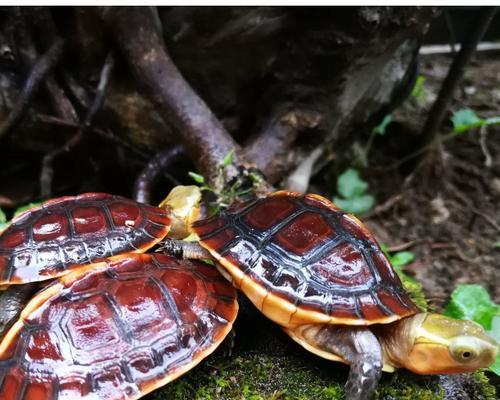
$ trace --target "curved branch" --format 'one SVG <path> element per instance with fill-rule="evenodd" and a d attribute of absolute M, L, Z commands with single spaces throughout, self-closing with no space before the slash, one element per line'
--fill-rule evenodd
<path fill-rule="evenodd" d="M 64 40 L 58 38 L 45 54 L 43 54 L 33 67 L 20 95 L 15 104 L 11 112 L 6 119 L 0 125 L 0 137 L 4 136 L 21 118 L 24 114 L 30 102 L 43 80 L 60 59 L 63 51 L 64 44 Z"/>
<path fill-rule="evenodd" d="M 159 153 L 145 166 L 136 180 L 134 186 L 133 193 L 133 197 L 136 201 L 149 204 L 151 196 L 151 190 L 153 185 L 157 179 L 169 165 L 178 158 L 178 156 L 182 154 L 183 150 L 182 146 L 175 146 Z"/>
<path fill-rule="evenodd" d="M 201 173 L 205 176 L 210 185 L 220 190 L 225 184 L 217 173 L 224 156 L 234 149 L 233 164 L 226 169 L 228 181 L 238 175 L 238 166 L 248 166 L 242 157 L 240 148 L 205 103 L 188 84 L 170 58 L 156 23 L 154 10 L 150 8 L 104 7 L 99 9 L 101 17 L 111 30 L 116 41 L 122 50 L 134 75 L 163 114 L 164 118 L 173 124 L 177 129 L 188 153 Z"/>

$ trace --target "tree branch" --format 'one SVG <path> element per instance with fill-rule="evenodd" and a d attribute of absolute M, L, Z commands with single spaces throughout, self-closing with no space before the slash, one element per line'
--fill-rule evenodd
<path fill-rule="evenodd" d="M 211 186 L 219 190 L 226 184 L 217 173 L 218 167 L 227 153 L 234 149 L 233 164 L 226 169 L 227 175 L 226 179 L 230 180 L 238 175 L 238 166 L 249 166 L 242 157 L 240 148 L 205 103 L 194 91 L 183 77 L 168 54 L 156 23 L 154 10 L 150 8 L 104 7 L 99 9 L 101 17 L 112 31 L 115 39 L 122 50 L 136 79 L 141 83 L 147 93 L 162 113 L 164 118 L 176 127 L 188 153 L 201 173 L 205 176 Z"/>

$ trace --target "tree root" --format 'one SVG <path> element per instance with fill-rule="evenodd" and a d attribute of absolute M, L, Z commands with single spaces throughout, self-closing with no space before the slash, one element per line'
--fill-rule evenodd
<path fill-rule="evenodd" d="M 139 202 L 149 204 L 151 199 L 151 195 L 152 187 L 155 182 L 168 166 L 170 166 L 183 152 L 183 148 L 180 146 L 175 146 L 159 153 L 152 159 L 146 165 L 137 178 L 134 185 L 133 194 L 134 199 Z"/>
<path fill-rule="evenodd" d="M 61 58 L 63 52 L 64 42 L 62 39 L 57 39 L 45 54 L 43 54 L 33 67 L 20 95 L 8 117 L 0 125 L 0 137 L 2 137 L 19 121 L 26 111 L 34 95 L 42 83 L 44 79 Z"/>
<path fill-rule="evenodd" d="M 102 69 L 97 89 L 93 101 L 88 110 L 84 120 L 75 134 L 62 146 L 44 156 L 42 163 L 42 169 L 40 175 L 40 193 L 42 198 L 47 198 L 51 196 L 52 189 L 53 171 L 52 165 L 55 158 L 62 154 L 71 150 L 81 143 L 84 134 L 91 124 L 97 112 L 103 104 L 105 92 L 114 63 L 114 57 L 112 53 L 109 53 Z"/>

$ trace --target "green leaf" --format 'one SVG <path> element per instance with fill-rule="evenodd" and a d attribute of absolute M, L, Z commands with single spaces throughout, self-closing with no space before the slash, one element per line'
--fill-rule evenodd
<path fill-rule="evenodd" d="M 425 76 L 421 75 L 418 75 L 417 80 L 416 78 L 415 84 L 410 95 L 411 97 L 416 99 L 420 99 L 424 96 L 425 92 L 425 90 L 424 85 L 426 80 Z"/>
<path fill-rule="evenodd" d="M 465 285 L 458 285 L 451 295 L 451 299 L 445 310 L 444 314 L 450 317 L 458 319 L 465 319 L 474 321 L 480 324 L 487 332 L 491 336 L 498 342 L 500 342 L 500 306 L 494 303 L 491 299 L 487 291 L 482 286 L 475 284 L 467 284 Z M 490 370 L 500 376 L 500 353 L 496 359 Z"/>
<path fill-rule="evenodd" d="M 205 182 L 205 180 L 203 176 L 196 173 L 190 171 L 188 174 L 196 183 L 200 184 L 204 184 Z"/>
<path fill-rule="evenodd" d="M 40 206 L 43 203 L 41 202 L 36 202 L 34 203 L 29 203 L 24 205 L 17 208 L 14 213 L 13 218 L 26 211 L 34 207 Z"/>
<path fill-rule="evenodd" d="M 393 118 L 391 114 L 387 114 L 383 119 L 380 124 L 373 128 L 373 132 L 380 135 L 384 135 L 386 133 L 386 129 L 389 124 L 393 121 Z"/>
<path fill-rule="evenodd" d="M 487 332 L 498 342 L 496 343 L 500 343 L 500 315 L 499 317 L 498 315 L 493 318 L 492 323 L 492 328 Z M 491 365 L 489 369 L 499 376 L 500 376 L 500 354 L 498 354 L 495 361 L 492 366 Z"/>
<path fill-rule="evenodd" d="M 7 222 L 7 219 L 5 214 L 1 208 L 0 209 L 0 223 L 4 223 Z"/>
<path fill-rule="evenodd" d="M 334 203 L 342 209 L 348 212 L 355 214 L 362 214 L 370 210 L 375 205 L 375 200 L 374 196 L 368 194 L 348 199 L 343 199 L 338 197 L 334 197 Z"/>
<path fill-rule="evenodd" d="M 461 133 L 476 127 L 483 125 L 485 121 L 477 116 L 477 115 L 472 109 L 467 108 L 461 109 L 454 113 L 451 119 L 453 124 L 453 133 Z"/>
<path fill-rule="evenodd" d="M 363 195 L 366 191 L 368 187 L 368 183 L 361 179 L 357 170 L 353 169 L 348 169 L 340 175 L 337 180 L 337 192 L 341 195 L 346 199 L 352 199 L 359 196 Z"/>
<path fill-rule="evenodd" d="M 233 160 L 234 153 L 234 149 L 233 149 L 227 153 L 223 159 L 221 166 L 224 168 L 232 164 Z"/>
<path fill-rule="evenodd" d="M 413 252 L 407 251 L 402 251 L 394 254 L 395 255 L 390 256 L 390 260 L 391 264 L 395 267 L 402 267 L 409 264 L 410 263 L 415 259 L 415 255 Z"/>
<path fill-rule="evenodd" d="M 466 284 L 464 285 L 458 285 L 451 295 L 451 300 L 445 310 L 445 315 L 459 319 L 466 319 L 474 321 L 480 324 L 487 330 L 491 330 L 493 318 L 500 315 L 500 307 L 491 301 L 489 294 L 482 286 L 475 284 Z"/>
<path fill-rule="evenodd" d="M 500 124 L 500 117 L 492 117 L 484 120 L 485 124 L 488 125 L 493 125 Z"/>

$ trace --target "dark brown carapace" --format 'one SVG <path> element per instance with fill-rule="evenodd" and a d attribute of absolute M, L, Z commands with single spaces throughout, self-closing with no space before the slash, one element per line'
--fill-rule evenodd
<path fill-rule="evenodd" d="M 169 256 L 144 254 L 128 254 L 117 260 L 104 262 L 81 268 L 61 278 L 34 297 L 25 309 L 20 320 L 12 327 L 0 346 L 0 400 L 43 400 L 104 399 L 109 400 L 136 399 L 173 380 L 193 367 L 214 350 L 230 330 L 238 309 L 235 290 L 212 266 L 199 262 L 180 261 Z"/>
<path fill-rule="evenodd" d="M 9 226 L 0 235 L 0 285 L 20 284 L 50 279 L 63 275 L 80 266 L 127 252 L 141 253 L 152 247 L 167 235 L 171 222 L 170 213 L 165 209 L 141 204 L 125 198 L 102 193 L 89 193 L 78 196 L 64 197 L 48 201 L 37 207 L 29 210 L 15 218 Z"/>
<path fill-rule="evenodd" d="M 401 282 L 373 237 L 360 221 L 353 216 L 340 210 L 327 200 L 317 195 L 303 195 L 287 192 L 278 192 L 265 198 L 232 206 L 215 217 L 194 223 L 193 229 L 199 235 L 201 244 L 209 250 L 230 273 L 236 286 L 242 289 L 260 310 L 270 318 L 284 326 L 290 326 L 310 322 L 368 325 L 374 323 L 386 323 L 416 313 L 417 309 L 403 288 Z"/>

